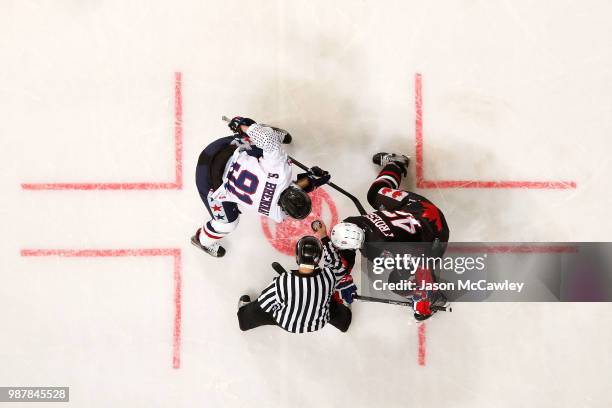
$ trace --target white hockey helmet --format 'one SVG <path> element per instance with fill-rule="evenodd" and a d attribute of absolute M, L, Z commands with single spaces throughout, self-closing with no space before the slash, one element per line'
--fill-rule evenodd
<path fill-rule="evenodd" d="M 335 225 L 332 229 L 330 238 L 334 246 L 340 249 L 359 249 L 363 246 L 365 239 L 365 234 L 363 230 L 355 224 L 346 222 L 342 222 Z"/>

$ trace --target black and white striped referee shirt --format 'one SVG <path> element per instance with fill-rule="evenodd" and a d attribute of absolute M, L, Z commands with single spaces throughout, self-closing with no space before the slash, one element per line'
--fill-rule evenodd
<path fill-rule="evenodd" d="M 344 265 L 338 251 L 331 243 L 328 237 L 321 239 L 323 246 L 323 268 L 318 268 L 310 274 L 300 274 L 297 270 L 290 273 L 284 273 L 275 278 L 271 284 L 263 291 L 257 300 L 262 309 L 271 314 L 281 328 L 293 333 L 311 332 L 321 329 L 330 319 L 329 305 L 332 300 L 332 296 L 342 277 L 349 273 L 353 265 Z"/>

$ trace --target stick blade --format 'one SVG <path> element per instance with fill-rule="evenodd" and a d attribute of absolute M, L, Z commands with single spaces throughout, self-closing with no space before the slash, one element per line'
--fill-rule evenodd
<path fill-rule="evenodd" d="M 271 265 L 274 270 L 280 275 L 280 274 L 287 273 L 287 271 L 277 262 L 273 262 Z"/>

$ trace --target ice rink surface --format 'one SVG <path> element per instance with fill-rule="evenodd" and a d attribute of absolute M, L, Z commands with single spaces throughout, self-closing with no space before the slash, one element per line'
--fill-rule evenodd
<path fill-rule="evenodd" d="M 228 256 L 215 260 L 189 245 L 189 238 L 208 216 L 195 188 L 194 173 L 198 154 L 211 140 L 229 134 L 220 116 L 240 114 L 291 130 L 295 141 L 287 150 L 301 161 L 328 169 L 336 182 L 365 201 L 365 193 L 377 170 L 369 158 L 379 150 L 398 150 L 414 157 L 405 186 L 430 198 L 446 213 L 453 241 L 608 241 L 612 223 L 609 216 L 612 133 L 612 3 L 604 1 L 483 1 L 425 2 L 403 1 L 60 1 L 7 0 L 0 2 L 0 125 L 2 172 L 0 317 L 0 385 L 71 386 L 71 406 L 89 407 L 612 407 L 611 373 L 612 311 L 608 304 L 456 304 L 452 314 L 440 314 L 419 329 L 406 309 L 387 305 L 353 304 L 353 324 L 346 335 L 329 326 L 315 334 L 291 335 L 270 326 L 241 334 L 235 316 L 237 298 L 245 292 L 254 297 L 273 277 L 272 260 L 292 267 L 293 259 L 279 251 L 288 228 L 265 235 L 259 218 L 243 216 L 238 230 L 227 239 Z M 335 208 L 340 219 L 356 213 L 348 199 L 327 188 L 330 200 L 321 199 L 321 210 L 329 222 Z"/>

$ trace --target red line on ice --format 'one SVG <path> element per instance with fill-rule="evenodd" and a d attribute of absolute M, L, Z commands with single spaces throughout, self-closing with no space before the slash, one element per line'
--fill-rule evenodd
<path fill-rule="evenodd" d="M 182 102 L 182 72 L 175 72 L 174 77 L 174 142 L 175 180 L 172 182 L 139 182 L 117 183 L 25 183 L 21 184 L 22 189 L 27 190 L 129 190 L 181 190 L 183 185 L 182 169 L 183 165 L 182 161 L 183 143 L 182 113 L 183 109 Z"/>
<path fill-rule="evenodd" d="M 488 189 L 492 188 L 509 189 L 517 188 L 532 189 L 576 189 L 578 184 L 574 181 L 490 181 L 468 180 L 426 180 L 424 174 L 423 131 L 423 116 L 422 75 L 418 72 L 415 76 L 415 128 L 416 186 L 423 189 L 438 188 L 477 188 Z M 480 248 L 468 248 L 475 251 L 479 249 L 483 252 L 510 253 L 533 252 L 547 253 L 554 252 L 576 252 L 577 248 L 565 246 L 550 246 L 546 247 L 530 246 L 484 246 Z M 420 324 L 418 331 L 419 347 L 418 352 L 418 359 L 419 365 L 425 365 L 426 344 L 426 333 L 425 324 Z"/>
<path fill-rule="evenodd" d="M 532 189 L 575 189 L 578 184 L 574 181 L 490 181 L 468 180 L 426 180 L 424 174 L 423 131 L 423 122 L 422 79 L 422 75 L 418 72 L 415 76 L 415 145 L 416 167 L 416 186 L 423 189 L 438 188 L 452 188 L 511 189 L 517 188 Z"/>
<path fill-rule="evenodd" d="M 423 182 L 423 134 L 422 111 L 422 79 L 421 74 L 415 74 L 415 144 L 416 166 L 416 184 L 418 188 Z"/>
<path fill-rule="evenodd" d="M 182 269 L 181 252 L 179 248 L 176 252 L 173 258 L 174 288 L 174 296 L 175 314 L 174 319 L 173 342 L 173 368 L 177 369 L 180 368 L 181 341 L 182 305 Z"/>
<path fill-rule="evenodd" d="M 182 189 L 183 180 L 182 173 L 183 162 L 182 164 L 183 148 L 183 138 L 182 115 L 183 110 L 182 93 L 182 72 L 175 72 L 175 136 L 175 183 L 177 189 Z"/>
<path fill-rule="evenodd" d="M 24 257 L 46 257 L 50 256 L 69 257 L 142 257 L 169 256 L 173 257 L 174 299 L 174 304 L 175 308 L 174 315 L 173 338 L 173 351 L 172 366 L 176 369 L 180 368 L 181 336 L 181 317 L 182 273 L 181 250 L 177 248 L 153 248 L 151 249 L 44 249 L 21 249 L 20 254 Z"/>
<path fill-rule="evenodd" d="M 450 244 L 447 250 L 450 253 L 473 252 L 510 254 L 521 253 L 574 253 L 578 252 L 578 248 L 570 245 L 545 245 L 541 246 L 535 245 L 491 245 L 469 246 L 464 247 L 458 246 L 454 246 Z M 425 325 L 421 324 L 418 329 L 418 364 L 424 367 L 426 354 L 426 332 Z"/>
<path fill-rule="evenodd" d="M 426 323 L 419 323 L 418 330 L 418 364 L 421 366 L 425 366 L 426 354 Z"/>

